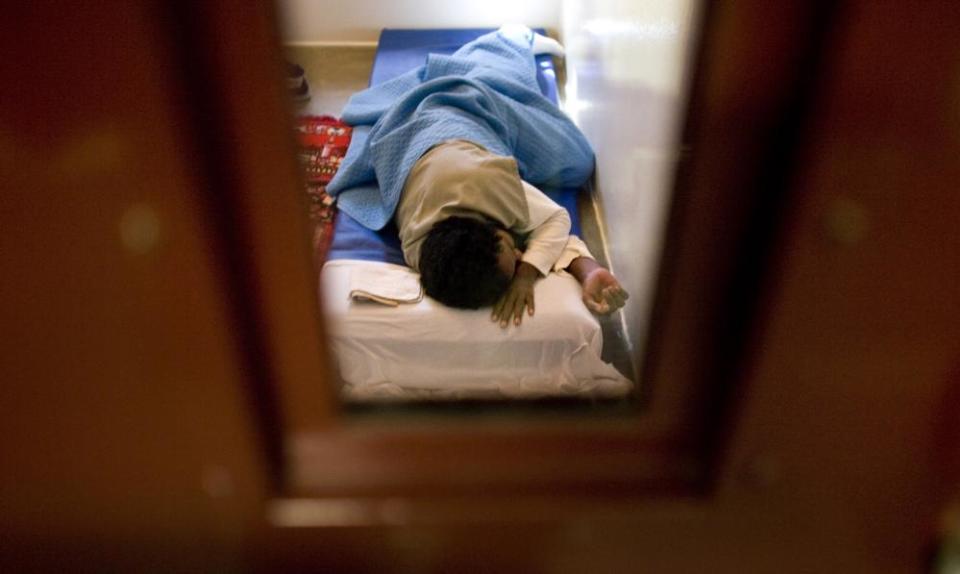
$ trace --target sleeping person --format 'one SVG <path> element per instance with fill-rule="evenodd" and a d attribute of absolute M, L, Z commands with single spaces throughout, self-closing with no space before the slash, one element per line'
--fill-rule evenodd
<path fill-rule="evenodd" d="M 419 271 L 426 294 L 449 306 L 473 309 L 493 305 L 492 319 L 504 326 L 521 323 L 524 313 L 534 315 L 534 282 L 552 271 L 566 270 L 581 282 L 584 302 L 593 313 L 610 313 L 623 306 L 627 295 L 613 275 L 594 261 L 581 240 L 569 234 L 571 221 L 567 212 L 530 183 L 577 188 L 592 174 L 594 158 L 590 145 L 569 118 L 539 93 L 534 55 L 541 45 L 555 51 L 559 45 L 523 27 L 506 27 L 470 42 L 451 56 L 431 54 L 424 66 L 353 96 L 344 111 L 343 120 L 355 126 L 353 141 L 337 175 L 327 188 L 342 210 L 370 229 L 379 229 L 392 219 L 398 228 L 406 264 Z"/>
<path fill-rule="evenodd" d="M 395 217 L 406 263 L 420 272 L 425 292 L 435 299 L 450 306 L 473 309 L 493 305 L 492 319 L 506 327 L 511 321 L 519 326 L 524 312 L 534 315 L 533 288 L 535 281 L 553 271 L 567 270 L 579 280 L 583 288 L 583 302 L 595 313 L 610 313 L 623 306 L 627 295 L 612 274 L 595 262 L 583 242 L 570 233 L 571 222 L 567 211 L 520 177 L 515 159 L 493 155 L 476 144 L 462 140 L 452 140 L 438 145 L 427 152 L 412 169 L 402 192 Z"/>

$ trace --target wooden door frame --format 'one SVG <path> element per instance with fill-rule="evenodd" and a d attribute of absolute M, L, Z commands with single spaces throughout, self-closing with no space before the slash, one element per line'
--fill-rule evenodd
<path fill-rule="evenodd" d="M 432 496 L 445 492 L 454 497 L 480 489 L 517 495 L 582 491 L 639 495 L 707 492 L 713 484 L 725 427 L 744 338 L 749 330 L 769 254 L 750 245 L 772 237 L 777 220 L 768 218 L 767 185 L 786 185 L 804 104 L 829 21 L 822 5 L 795 2 L 767 8 L 761 19 L 751 3 L 716 2 L 706 9 L 683 144 L 690 151 L 681 167 L 672 208 L 642 384 L 652 390 L 641 411 L 620 416 L 523 416 L 478 420 L 439 415 L 405 420 L 352 420 L 340 414 L 334 392 L 338 384 L 323 337 L 325 330 L 314 295 L 315 282 L 294 146 L 282 81 L 275 13 L 226 0 L 181 8 L 181 20 L 192 22 L 182 35 L 186 53 L 208 51 L 208 59 L 194 62 L 189 79 L 206 102 L 208 146 L 219 151 L 208 159 L 221 183 L 214 189 L 229 239 L 224 244 L 240 296 L 234 307 L 247 318 L 241 334 L 251 352 L 252 394 L 265 423 L 265 445 L 275 466 L 280 497 L 414 496 L 428 483 Z M 470 464 L 457 463 L 458 453 L 470 452 Z"/>
<path fill-rule="evenodd" d="M 803 288 L 824 288 L 824 283 L 778 284 L 785 269 L 817 266 L 798 257 L 793 233 L 802 214 L 807 249 L 815 249 L 812 196 L 824 197 L 825 190 L 805 180 L 819 166 L 828 180 L 837 174 L 811 160 L 850 118 L 839 115 L 824 125 L 819 118 L 836 87 L 835 70 L 848 33 L 859 33 L 860 46 L 869 46 L 878 30 L 896 35 L 896 22 L 909 8 L 878 5 L 880 16 L 861 27 L 852 24 L 850 4 L 864 11 L 869 3 L 717 1 L 705 10 L 683 143 L 686 149 L 674 192 L 642 383 L 650 388 L 642 410 L 616 416 L 565 415 L 474 417 L 438 414 L 403 418 L 344 416 L 334 396 L 338 386 L 317 301 L 306 219 L 283 85 L 275 15 L 267 8 L 220 0 L 182 10 L 195 21 L 191 42 L 214 54 L 193 77 L 218 105 L 209 108 L 224 152 L 209 159 L 222 164 L 210 173 L 232 175 L 219 183 L 238 242 L 224 242 L 223 251 L 243 247 L 237 274 L 238 312 L 250 315 L 240 336 L 253 340 L 248 395 L 267 413 L 260 419 L 277 478 L 264 523 L 270 547 L 298 558 L 322 559 L 320 547 L 298 545 L 319 536 L 356 536 L 355 559 L 392 551 L 384 530 L 397 526 L 425 528 L 446 546 L 468 548 L 455 527 L 470 525 L 496 539 L 497 532 L 513 533 L 503 547 L 522 548 L 525 524 L 564 541 L 563 524 L 627 520 L 630 528 L 609 527 L 605 533 L 630 532 L 644 535 L 580 548 L 584 553 L 619 552 L 625 565 L 633 558 L 624 550 L 632 545 L 665 564 L 693 564 L 701 556 L 716 559 L 719 570 L 736 571 L 737 553 L 757 550 L 748 563 L 772 568 L 789 562 L 796 570 L 895 571 L 919 564 L 919 556 L 891 554 L 891 547 L 913 553 L 923 543 L 938 493 L 928 493 L 903 521 L 917 528 L 905 537 L 894 524 L 875 524 L 888 510 L 883 502 L 859 496 L 859 506 L 847 504 L 836 492 L 855 493 L 859 484 L 848 471 L 838 479 L 809 461 L 830 460 L 828 436 L 817 436 L 816 451 L 765 452 L 770 444 L 799 445 L 793 439 L 814 415 L 778 404 L 792 361 L 788 330 L 813 325 L 796 316 L 787 327 L 778 319 L 784 305 L 806 299 Z M 916 495 L 926 481 L 885 482 L 880 478 L 862 482 L 874 494 L 893 499 L 897 483 Z M 869 397 L 866 365 L 838 362 L 832 367 L 857 371 L 857 386 L 847 388 L 851 401 Z M 909 451 L 900 448 L 881 458 L 858 457 L 860 472 L 877 459 L 897 470 Z M 899 412 L 885 406 L 892 419 L 919 425 L 929 413 L 916 406 Z M 949 34 L 931 40 L 941 56 L 949 52 Z M 781 430 L 768 419 L 778 411 L 793 416 Z M 925 400 L 948 383 L 927 379 Z M 857 445 L 870 442 L 865 430 L 855 427 Z M 790 480 L 784 480 L 780 464 L 795 465 Z M 928 89 L 928 99 L 942 105 L 943 94 Z M 956 15 L 948 5 L 938 5 L 939 14 Z M 771 324 L 780 327 L 775 338 L 766 336 Z M 941 342 L 937 361 L 950 352 Z M 684 552 L 669 551 L 682 539 Z M 909 70 L 911 53 L 898 70 Z M 951 165 L 939 153 L 940 168 Z M 820 316 L 820 328 L 833 328 Z M 942 181 L 931 180 L 943 195 Z"/>

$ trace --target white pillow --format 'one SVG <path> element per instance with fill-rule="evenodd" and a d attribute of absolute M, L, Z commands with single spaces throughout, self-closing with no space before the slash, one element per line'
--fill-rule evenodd
<path fill-rule="evenodd" d="M 370 302 L 358 302 L 350 300 L 351 275 L 355 269 L 367 272 L 378 269 L 403 270 L 415 276 L 409 268 L 381 262 L 338 260 L 326 262 L 320 276 L 321 299 L 327 319 L 328 333 L 344 384 L 343 399 L 357 402 L 418 399 L 583 397 L 610 398 L 626 396 L 631 387 L 630 381 L 601 359 L 602 339 L 600 325 L 582 303 L 579 283 L 567 273 L 552 273 L 535 286 L 536 314 L 524 317 L 522 324 L 502 329 L 490 319 L 491 308 L 474 311 L 449 308 L 427 297 L 417 303 L 390 307 Z"/>

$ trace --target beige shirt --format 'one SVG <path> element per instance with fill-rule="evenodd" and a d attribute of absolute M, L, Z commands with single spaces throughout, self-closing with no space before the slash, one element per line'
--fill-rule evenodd
<path fill-rule="evenodd" d="M 563 270 L 578 256 L 592 257 L 580 238 L 569 235 L 571 223 L 567 212 L 538 189 L 520 179 L 516 161 L 512 158 L 494 155 L 478 145 L 462 140 L 452 140 L 434 147 L 418 160 L 407 178 L 395 216 L 405 260 L 410 267 L 417 271 L 421 244 L 435 223 L 452 216 L 488 218 L 519 234 L 527 235 L 527 247 L 521 258 L 546 275 L 552 270 Z"/>

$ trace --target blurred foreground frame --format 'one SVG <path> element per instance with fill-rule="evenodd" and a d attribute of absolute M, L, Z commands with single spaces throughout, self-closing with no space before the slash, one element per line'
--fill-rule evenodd
<path fill-rule="evenodd" d="M 383 571 L 456 569 L 483 559 L 490 570 L 579 571 L 589 565 L 614 570 L 696 571 L 708 563 L 714 572 L 776 571 L 922 572 L 950 527 L 947 504 L 957 493 L 960 362 L 960 214 L 956 69 L 960 4 L 946 3 L 713 2 L 705 9 L 684 142 L 690 152 L 678 176 L 644 382 L 651 389 L 643 411 L 613 418 L 528 417 L 494 420 L 355 421 L 341 415 L 318 308 L 274 15 L 270 6 L 217 0 L 201 6 L 128 1 L 78 8 L 42 1 L 12 9 L 12 32 L 2 37 L 4 77 L 19 79 L 0 86 L 0 166 L 4 182 L 1 307 L 8 342 L 2 352 L 2 562 L 6 570 L 285 570 Z"/>

